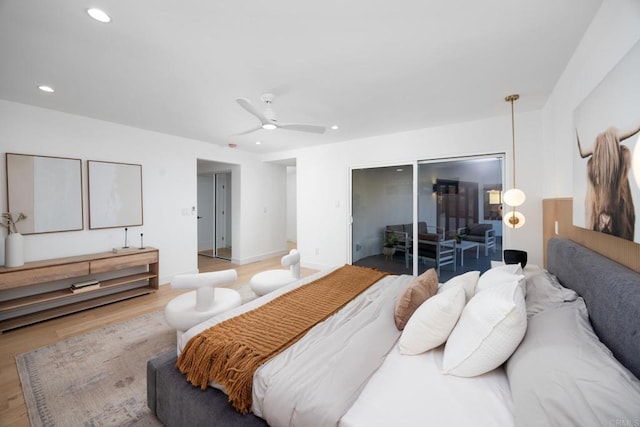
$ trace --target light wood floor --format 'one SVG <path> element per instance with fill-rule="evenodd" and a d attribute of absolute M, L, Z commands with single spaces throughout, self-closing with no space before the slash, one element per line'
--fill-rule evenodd
<path fill-rule="evenodd" d="M 183 292 L 173 290 L 167 285 L 162 285 L 158 291 L 154 293 L 92 309 L 7 332 L 0 335 L 0 426 L 29 426 L 28 417 L 14 358 L 17 354 L 33 350 L 42 346 L 110 324 L 162 309 L 173 297 Z M 235 268 L 238 274 L 236 285 L 246 283 L 254 274 L 268 269 L 281 268 L 279 257 L 240 266 L 218 259 L 199 256 L 199 272 L 214 271 Z M 302 276 L 307 276 L 315 272 L 315 270 L 301 269 Z"/>

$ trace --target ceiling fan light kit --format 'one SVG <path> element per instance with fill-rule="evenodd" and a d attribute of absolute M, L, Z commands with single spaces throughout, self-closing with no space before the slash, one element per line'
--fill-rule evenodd
<path fill-rule="evenodd" d="M 264 111 L 258 110 L 248 98 L 237 98 L 236 101 L 240 106 L 260 120 L 260 126 L 237 134 L 238 135 L 248 134 L 261 129 L 272 130 L 278 129 L 291 130 L 321 134 L 325 132 L 326 128 L 324 126 L 305 124 L 291 124 L 279 123 L 275 112 L 272 107 L 274 96 L 272 93 L 263 93 L 260 98 L 266 105 Z"/>
<path fill-rule="evenodd" d="M 92 18 L 97 21 L 103 23 L 107 23 L 111 22 L 111 18 L 107 13 L 100 9 L 94 8 L 88 8 L 90 9 L 86 9 L 86 13 Z"/>

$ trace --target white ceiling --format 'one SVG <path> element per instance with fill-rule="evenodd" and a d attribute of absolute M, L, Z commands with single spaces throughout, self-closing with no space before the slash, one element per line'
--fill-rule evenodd
<path fill-rule="evenodd" d="M 0 98 L 219 144 L 237 143 L 239 149 L 265 153 L 508 114 L 510 110 L 503 97 L 513 92 L 522 94 L 516 106 L 517 112 L 541 109 L 602 0 L 395 0 L 305 1 L 287 0 L 183 1 L 149 0 L 116 1 L 98 0 L 0 0 Z M 274 107 L 280 121 L 340 126 L 339 130 L 319 135 L 283 130 L 261 130 L 241 137 L 233 134 L 258 126 L 258 121 L 234 101 L 245 96 L 259 106 L 261 92 L 275 93 Z M 100 7 L 113 17 L 107 25 L 92 20 L 84 13 L 87 7 Z M 36 88 L 40 83 L 54 86 L 56 93 L 46 94 Z"/>

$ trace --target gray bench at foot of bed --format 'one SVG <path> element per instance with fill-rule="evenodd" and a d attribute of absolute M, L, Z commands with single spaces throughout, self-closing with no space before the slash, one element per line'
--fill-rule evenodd
<path fill-rule="evenodd" d="M 229 403 L 226 395 L 217 389 L 209 388 L 204 391 L 189 384 L 175 366 L 177 357 L 176 351 L 172 350 L 148 361 L 147 366 L 147 402 L 150 409 L 165 426 L 225 426 L 240 427 L 267 426 L 265 421 L 251 414 L 244 416 L 235 411 Z"/>

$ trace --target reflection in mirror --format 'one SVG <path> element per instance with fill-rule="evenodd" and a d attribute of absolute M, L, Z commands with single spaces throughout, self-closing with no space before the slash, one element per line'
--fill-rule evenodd
<path fill-rule="evenodd" d="M 22 234 L 29 234 L 83 230 L 83 213 L 81 163 L 80 159 L 40 156 L 10 153 L 6 153 L 7 189 L 7 201 L 8 211 L 16 215 L 23 213 L 28 217 L 19 223 L 18 231 Z"/>
<path fill-rule="evenodd" d="M 87 162 L 88 168 L 89 203 L 89 229 L 138 226 L 143 224 L 142 186 L 142 166 L 138 164 L 131 164 L 95 161 L 90 160 Z"/>

